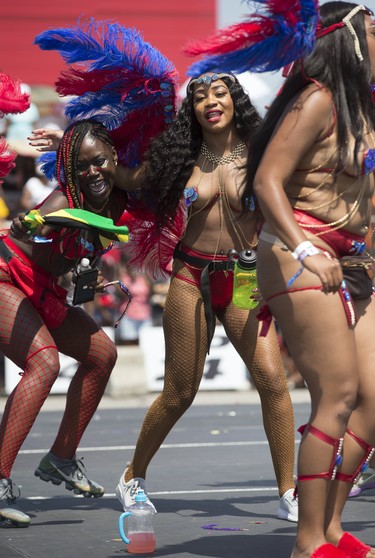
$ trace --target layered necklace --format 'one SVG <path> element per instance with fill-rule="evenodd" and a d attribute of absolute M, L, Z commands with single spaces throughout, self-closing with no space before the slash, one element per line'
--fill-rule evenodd
<path fill-rule="evenodd" d="M 218 192 L 219 216 L 220 221 L 217 241 L 214 256 L 215 257 L 218 252 L 223 233 L 225 220 L 224 213 L 227 213 L 232 226 L 240 244 L 243 246 L 247 244 L 247 240 L 241 228 L 236 223 L 236 217 L 233 212 L 225 185 L 225 179 L 223 173 L 223 166 L 235 162 L 242 154 L 247 145 L 241 139 L 230 154 L 223 156 L 218 156 L 211 151 L 203 140 L 201 146 L 200 154 L 204 157 L 205 161 L 212 164 L 211 175 L 211 195 L 209 200 L 201 208 L 194 212 L 194 215 L 203 210 L 211 203 L 214 198 L 214 178 L 215 170 L 217 170 Z M 203 162 L 202 171 L 199 177 L 196 187 L 187 189 L 194 191 L 195 195 L 191 201 L 192 203 L 198 196 L 198 187 L 206 165 Z M 192 217 L 193 213 L 189 214 L 188 220 Z M 191 202 L 189 209 L 192 212 Z"/>
<path fill-rule="evenodd" d="M 304 211 L 320 209 L 331 205 L 343 196 L 350 190 L 356 186 L 359 180 L 361 182 L 356 199 L 347 213 L 337 220 L 328 223 L 316 224 L 304 224 L 303 228 L 307 229 L 311 228 L 318 229 L 325 229 L 320 232 L 315 231 L 314 236 L 322 236 L 328 232 L 335 230 L 342 228 L 350 222 L 354 215 L 358 212 L 360 204 L 364 196 L 368 183 L 368 175 L 373 172 L 374 158 L 375 140 L 373 132 L 368 125 L 363 114 L 361 113 L 364 131 L 370 136 L 371 146 L 367 153 L 371 156 L 371 168 L 363 175 L 356 179 L 344 190 L 329 200 L 317 206 L 305 207 Z M 335 178 L 335 169 L 327 176 Z M 325 179 L 315 190 L 319 189 L 326 183 Z M 327 229 L 329 226 L 329 231 Z"/>
<path fill-rule="evenodd" d="M 228 155 L 224 156 L 219 156 L 213 153 L 208 147 L 203 139 L 201 147 L 201 153 L 203 157 L 212 163 L 218 165 L 224 165 L 234 161 L 241 155 L 246 145 L 241 139 L 232 152 Z"/>

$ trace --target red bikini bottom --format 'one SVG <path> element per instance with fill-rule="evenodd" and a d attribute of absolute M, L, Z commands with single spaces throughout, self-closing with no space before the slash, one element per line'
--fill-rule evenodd
<path fill-rule="evenodd" d="M 53 329 L 59 327 L 66 317 L 68 310 L 66 303 L 67 291 L 58 284 L 58 279 L 38 266 L 31 260 L 7 237 L 0 238 L 0 266 L 3 272 L 9 276 L 9 280 L 26 295 L 35 307 L 48 328 Z"/>

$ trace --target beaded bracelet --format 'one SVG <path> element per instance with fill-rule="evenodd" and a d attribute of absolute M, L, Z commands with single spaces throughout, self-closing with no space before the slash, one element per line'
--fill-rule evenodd
<path fill-rule="evenodd" d="M 308 256 L 311 256 L 316 255 L 320 253 L 320 250 L 314 246 L 311 242 L 312 241 L 304 241 L 298 245 L 292 253 L 293 258 L 301 262 Z"/>

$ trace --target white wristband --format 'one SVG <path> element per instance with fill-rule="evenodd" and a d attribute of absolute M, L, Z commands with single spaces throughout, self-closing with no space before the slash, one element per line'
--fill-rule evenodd
<path fill-rule="evenodd" d="M 293 258 L 296 259 L 301 262 L 306 258 L 304 257 L 316 255 L 320 253 L 320 250 L 314 246 L 311 242 L 312 241 L 304 241 L 298 245 L 292 253 Z"/>

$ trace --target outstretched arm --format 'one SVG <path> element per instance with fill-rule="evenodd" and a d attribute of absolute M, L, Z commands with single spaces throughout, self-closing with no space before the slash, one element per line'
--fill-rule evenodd
<path fill-rule="evenodd" d="M 57 151 L 62 137 L 64 132 L 60 129 L 39 128 L 32 131 L 32 134 L 28 137 L 29 143 L 31 146 L 35 147 L 38 151 L 42 152 Z"/>
<path fill-rule="evenodd" d="M 134 168 L 125 167 L 120 164 L 117 166 L 116 171 L 115 185 L 118 189 L 128 191 L 135 191 L 141 189 L 148 188 L 145 180 L 146 174 L 146 163 L 142 163 Z"/>

